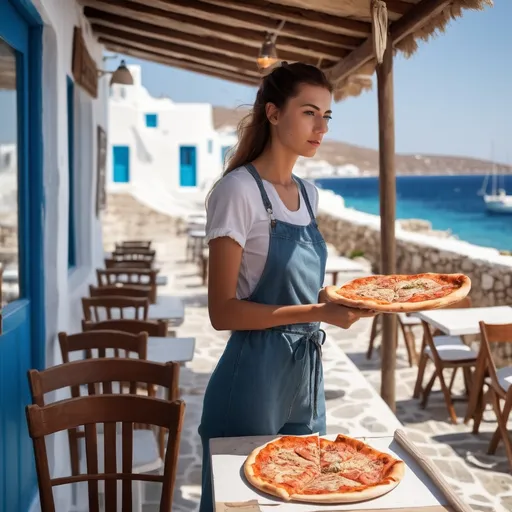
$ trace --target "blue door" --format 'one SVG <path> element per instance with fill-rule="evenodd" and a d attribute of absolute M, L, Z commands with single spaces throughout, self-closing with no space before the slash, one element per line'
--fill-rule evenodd
<path fill-rule="evenodd" d="M 197 170 L 196 166 L 197 162 L 196 155 L 196 146 L 180 146 L 180 186 L 187 187 L 195 187 L 197 184 Z"/>
<path fill-rule="evenodd" d="M 0 52 L 2 64 L 0 68 L 0 126 L 3 150 L 0 154 L 0 170 L 5 180 L 0 193 L 0 223 L 9 236 L 0 239 L 0 257 L 4 270 L 0 307 L 2 315 L 0 335 L 0 511 L 27 511 L 37 492 L 37 485 L 32 444 L 28 434 L 25 416 L 25 406 L 31 402 L 26 371 L 32 368 L 43 368 L 45 358 L 43 231 L 44 217 L 42 166 L 42 105 L 41 100 L 42 26 L 34 8 L 25 0 L 2 0 L 0 4 Z"/>
<path fill-rule="evenodd" d="M 130 157 L 129 146 L 113 146 L 113 178 L 114 182 L 121 183 L 128 183 L 130 179 L 129 157 Z"/>

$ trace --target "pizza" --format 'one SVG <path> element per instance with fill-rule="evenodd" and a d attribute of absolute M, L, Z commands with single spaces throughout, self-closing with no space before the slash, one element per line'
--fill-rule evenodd
<path fill-rule="evenodd" d="M 471 286 L 471 281 L 466 275 L 462 274 L 423 273 L 411 275 L 376 275 L 354 279 L 340 287 L 328 286 L 325 290 L 329 300 L 349 307 L 369 309 L 382 312 L 410 312 L 441 308 L 459 302 L 469 293 Z"/>
<path fill-rule="evenodd" d="M 245 461 L 244 472 L 247 479 L 257 489 L 287 501 L 294 501 L 316 503 L 348 503 L 362 501 L 378 497 L 392 490 L 403 478 L 405 466 L 404 462 L 377 450 L 359 440 L 342 435 L 331 441 L 315 435 L 309 436 L 286 436 L 280 437 L 254 450 Z"/>

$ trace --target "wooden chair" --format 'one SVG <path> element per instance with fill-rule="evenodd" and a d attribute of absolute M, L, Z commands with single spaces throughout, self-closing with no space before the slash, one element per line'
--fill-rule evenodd
<path fill-rule="evenodd" d="M 429 359 L 432 360 L 431 350 L 427 345 L 425 335 L 425 328 L 423 328 L 423 335 L 418 366 L 418 373 L 413 394 L 413 398 L 418 398 L 424 393 L 423 384 L 424 375 Z M 463 351 L 467 350 L 467 346 L 464 342 L 463 338 L 458 336 L 447 339 L 439 329 L 433 329 L 429 326 L 428 328 L 435 345 L 437 338 L 440 345 L 444 344 L 444 349 L 443 356 L 447 357 L 448 353 L 446 348 L 447 344 L 456 345 Z M 468 296 L 458 303 L 447 306 L 442 309 L 457 309 L 470 308 L 472 304 L 471 298 Z M 449 388 L 451 390 L 457 370 L 455 367 Z"/>
<path fill-rule="evenodd" d="M 81 396 L 80 386 L 87 386 L 87 395 L 97 395 L 100 390 L 102 394 L 125 393 L 138 395 L 142 384 L 153 391 L 158 387 L 164 390 L 164 394 L 160 396 L 172 401 L 180 399 L 179 382 L 179 364 L 172 362 L 164 364 L 137 359 L 99 358 L 69 362 L 55 366 L 41 372 L 34 370 L 29 371 L 29 379 L 31 388 L 33 403 L 44 406 L 44 394 L 69 387 L 73 398 Z M 79 474 L 79 439 L 84 438 L 83 431 L 76 429 L 69 429 L 68 434 L 72 474 Z M 158 432 L 158 442 L 160 457 L 164 457 L 166 429 L 160 428 Z M 148 440 L 147 434 L 137 434 L 141 441 Z M 137 427 L 147 430 L 150 426 L 146 424 L 137 424 Z M 144 465 L 139 460 L 139 466 Z M 155 393 L 149 394 L 152 398 Z"/>
<path fill-rule="evenodd" d="M 417 363 L 418 358 L 416 348 L 416 342 L 413 327 L 421 325 L 421 321 L 414 317 L 409 316 L 404 313 L 399 313 L 397 316 L 398 325 L 402 332 L 408 356 L 408 362 L 411 367 Z M 377 337 L 380 333 L 379 327 L 381 315 L 376 315 L 373 320 L 370 336 L 369 344 L 366 356 L 367 360 L 371 359 L 374 348 L 374 344 Z"/>
<path fill-rule="evenodd" d="M 29 434 L 33 441 L 41 507 L 42 512 L 56 512 L 52 488 L 56 485 L 87 481 L 89 512 L 99 512 L 100 506 L 98 481 L 104 481 L 105 501 L 105 510 L 116 511 L 119 503 L 124 511 L 132 511 L 134 502 L 132 482 L 151 481 L 163 483 L 159 512 L 171 512 L 173 491 L 175 483 L 180 440 L 185 406 L 181 401 L 169 402 L 146 397 L 119 395 L 104 395 L 75 398 L 51 404 L 46 406 L 32 405 L 27 406 L 26 412 Z M 87 474 L 51 479 L 45 440 L 47 436 L 63 430 L 75 429 L 82 425 L 85 430 L 86 460 Z M 133 472 L 135 447 L 133 423 L 143 422 L 169 429 L 169 434 L 165 458 L 163 475 L 153 474 L 140 475 Z M 104 424 L 103 443 L 99 443 L 96 426 L 100 423 Z M 122 432 L 117 434 L 116 423 L 122 423 Z M 122 480 L 120 496 L 118 495 L 117 482 Z M 102 452 L 104 461 L 100 459 Z"/>
<path fill-rule="evenodd" d="M 151 248 L 152 242 L 151 240 L 126 240 L 115 244 L 115 249 L 122 248 L 128 249 L 131 248 L 140 249 L 144 249 L 148 250 Z"/>
<path fill-rule="evenodd" d="M 171 335 L 168 331 L 168 323 L 162 320 L 153 321 L 147 320 L 138 320 L 124 319 L 122 320 L 106 320 L 98 322 L 94 322 L 82 320 L 82 330 L 85 332 L 97 330 L 114 330 L 137 334 L 141 332 L 147 332 L 150 337 L 166 337 Z"/>
<path fill-rule="evenodd" d="M 480 322 L 481 344 L 477 362 L 478 368 L 475 374 L 483 377 L 487 374 L 483 382 L 488 388 L 487 397 L 491 402 L 498 422 L 498 426 L 490 442 L 488 449 L 488 454 L 494 454 L 501 438 L 504 444 L 506 453 L 509 463 L 512 469 L 512 443 L 507 428 L 507 424 L 512 408 L 512 366 L 506 366 L 498 369 L 493 359 L 490 343 L 512 343 L 512 324 L 505 324 L 493 325 Z M 477 434 L 482 418 L 486 400 L 481 398 L 475 415 L 473 432 Z M 481 382 L 476 379 L 475 385 L 480 386 Z M 504 400 L 503 408 L 502 410 L 500 400 Z"/>
<path fill-rule="evenodd" d="M 150 300 L 152 293 L 152 289 L 148 286 L 112 285 L 97 287 L 90 285 L 89 288 L 90 297 L 109 297 L 118 296 L 125 297 L 146 298 Z"/>
<path fill-rule="evenodd" d="M 154 263 L 150 261 L 127 261 L 123 259 L 113 258 L 107 258 L 103 261 L 105 261 L 105 268 L 108 269 L 151 269 Z"/>
<path fill-rule="evenodd" d="M 118 357 L 119 351 L 124 349 L 127 358 L 131 352 L 136 355 L 139 359 L 145 360 L 147 357 L 147 346 L 148 332 L 141 332 L 134 334 L 112 330 L 100 330 L 74 334 L 70 335 L 62 331 L 58 335 L 62 358 L 64 363 L 70 362 L 69 355 L 73 352 L 80 352 L 84 354 L 86 359 L 99 358 L 103 358 L 108 357 L 107 351 L 110 350 Z"/>
<path fill-rule="evenodd" d="M 156 256 L 156 252 L 155 250 L 136 248 L 126 248 L 116 248 L 112 253 L 112 258 L 125 261 L 145 261 L 154 262 Z"/>
<path fill-rule="evenodd" d="M 147 298 L 125 297 L 116 297 L 110 296 L 108 297 L 92 297 L 82 298 L 82 307 L 85 321 L 98 321 L 114 319 L 124 319 L 125 310 L 134 311 L 134 319 L 147 320 L 149 308 L 149 301 Z M 102 310 L 106 311 L 104 315 L 99 314 Z"/>
<path fill-rule="evenodd" d="M 133 286 L 149 286 L 151 289 L 151 295 L 150 302 L 155 304 L 157 297 L 157 275 L 160 270 L 150 269 L 116 268 L 112 269 L 96 269 L 98 286 L 128 285 Z"/>

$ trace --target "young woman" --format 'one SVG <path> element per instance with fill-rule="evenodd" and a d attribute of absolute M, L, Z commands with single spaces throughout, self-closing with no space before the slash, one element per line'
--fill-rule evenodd
<path fill-rule="evenodd" d="M 291 174 L 297 158 L 314 156 L 326 133 L 331 115 L 331 86 L 322 72 L 311 65 L 283 63 L 262 80 L 251 115 L 240 124 L 238 145 L 222 178 L 214 188 L 208 200 L 206 232 L 209 245 L 209 274 L 208 303 L 211 322 L 215 330 L 231 330 L 232 334 L 207 387 L 199 431 L 203 445 L 203 462 L 201 512 L 213 511 L 209 453 L 209 440 L 216 437 L 261 435 L 325 433 L 325 401 L 320 351 L 326 334 L 320 330 L 320 321 L 347 329 L 362 316 L 372 316 L 373 312 L 350 309 L 326 301 L 322 290 L 326 259 L 326 246 L 315 220 L 319 194 L 313 184 L 304 181 Z"/>

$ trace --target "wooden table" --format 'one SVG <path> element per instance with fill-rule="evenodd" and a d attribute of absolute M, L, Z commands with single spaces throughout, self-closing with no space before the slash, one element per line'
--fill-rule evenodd
<path fill-rule="evenodd" d="M 410 315 L 421 319 L 448 335 L 455 336 L 480 334 L 479 322 L 482 321 L 489 324 L 495 324 L 512 323 L 512 307 L 508 306 L 497 306 L 493 307 L 484 307 L 457 309 L 442 309 L 413 313 Z"/>
<path fill-rule="evenodd" d="M 356 511 L 377 512 L 383 510 L 390 512 L 442 512 L 471 510 L 464 505 L 458 508 L 450 507 L 450 499 L 444 492 L 449 486 L 436 474 L 437 483 L 431 478 L 416 459 L 391 436 L 382 436 L 359 438 L 381 451 L 391 453 L 404 461 L 407 465 L 403 481 L 388 494 L 370 501 L 340 505 L 329 505 L 297 503 L 286 503 L 279 499 L 257 491 L 247 483 L 243 474 L 243 464 L 248 454 L 255 448 L 275 438 L 275 436 L 262 436 L 212 439 L 210 443 L 212 472 L 212 483 L 214 496 L 215 512 L 271 512 L 311 512 Z M 253 500 L 258 502 L 251 507 L 247 506 L 247 502 Z M 335 439 L 336 435 L 327 435 L 327 439 Z M 246 503 L 245 507 L 240 505 Z"/>
<path fill-rule="evenodd" d="M 147 360 L 160 363 L 165 363 L 170 361 L 177 362 L 188 362 L 193 359 L 195 348 L 195 338 L 191 337 L 185 338 L 163 337 L 148 337 L 147 354 Z"/>

